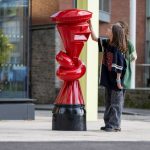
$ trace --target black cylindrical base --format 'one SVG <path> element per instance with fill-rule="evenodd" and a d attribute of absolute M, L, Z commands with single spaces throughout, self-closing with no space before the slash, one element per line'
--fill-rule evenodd
<path fill-rule="evenodd" d="M 55 105 L 54 109 L 53 110 L 52 126 L 52 130 L 57 130 L 74 131 L 86 131 L 86 112 L 84 108 L 84 105 Z"/>

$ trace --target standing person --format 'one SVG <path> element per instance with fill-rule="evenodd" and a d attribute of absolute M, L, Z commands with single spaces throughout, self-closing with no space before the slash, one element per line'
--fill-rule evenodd
<path fill-rule="evenodd" d="M 116 24 L 112 25 L 112 27 L 108 29 L 107 33 L 108 37 L 108 40 L 103 40 L 99 38 L 96 37 L 92 27 L 91 21 L 89 21 L 89 26 L 91 30 L 91 34 L 92 40 L 93 40 L 99 43 L 99 46 L 100 50 L 104 49 L 103 56 L 100 84 L 105 87 L 106 96 L 105 99 L 105 107 L 104 118 L 105 126 L 100 129 L 108 132 L 115 131 L 121 131 L 121 118 L 124 100 L 123 92 L 123 88 L 122 83 L 123 85 L 123 80 L 126 68 L 126 62 L 124 56 L 125 53 L 127 49 L 126 47 L 126 43 L 124 31 L 122 27 L 120 25 Z"/>
<path fill-rule="evenodd" d="M 119 21 L 115 24 L 122 25 L 120 26 L 124 29 L 126 38 L 127 47 L 128 49 L 125 55 L 126 63 L 127 67 L 125 75 L 123 84 L 125 89 L 131 89 L 131 83 L 132 71 L 133 71 L 131 67 L 131 63 L 137 59 L 137 57 L 136 50 L 135 50 L 133 45 L 129 39 L 129 35 L 128 24 L 126 22 L 122 21 Z"/>

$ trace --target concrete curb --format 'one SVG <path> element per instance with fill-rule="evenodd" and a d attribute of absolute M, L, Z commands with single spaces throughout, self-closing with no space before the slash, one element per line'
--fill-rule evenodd
<path fill-rule="evenodd" d="M 123 113 L 125 115 L 134 115 L 149 116 L 150 114 L 150 110 L 146 109 L 142 109 L 130 108 L 124 108 Z M 55 105 L 52 104 L 48 105 L 35 105 L 35 110 L 48 110 L 52 111 L 52 110 L 54 106 Z M 103 107 L 99 107 L 98 109 L 98 113 L 104 113 L 105 108 Z"/>

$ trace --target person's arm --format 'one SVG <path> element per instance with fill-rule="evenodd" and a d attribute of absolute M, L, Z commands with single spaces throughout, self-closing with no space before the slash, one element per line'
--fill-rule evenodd
<path fill-rule="evenodd" d="M 137 57 L 137 54 L 135 50 L 131 55 L 131 59 L 130 57 L 131 62 L 134 61 L 136 61 Z"/>
<path fill-rule="evenodd" d="M 116 72 L 117 76 L 116 74 L 116 82 L 118 89 L 123 89 L 122 82 L 121 81 L 121 77 L 124 65 L 123 62 L 123 56 L 119 50 L 115 50 L 113 56 L 114 54 L 113 58 L 114 56 L 114 61 L 112 65 L 112 70 Z"/>
<path fill-rule="evenodd" d="M 130 58 L 131 63 L 132 61 L 136 61 L 137 57 L 137 54 L 135 49 L 132 43 L 130 42 L 132 41 L 128 41 L 128 47 Z"/>
<path fill-rule="evenodd" d="M 92 40 L 93 40 L 97 42 L 98 42 L 98 37 L 96 36 L 92 26 L 91 20 L 89 20 L 88 23 L 89 23 L 89 27 L 91 31 L 91 36 Z"/>
<path fill-rule="evenodd" d="M 118 89 L 123 89 L 123 86 L 121 84 L 121 73 L 117 73 L 117 79 L 116 80 Z"/>
<path fill-rule="evenodd" d="M 118 89 L 123 89 L 122 82 L 121 81 L 121 77 L 124 66 L 124 61 L 123 60 L 124 58 L 120 51 L 118 51 L 117 56 L 117 76 L 116 80 Z"/>

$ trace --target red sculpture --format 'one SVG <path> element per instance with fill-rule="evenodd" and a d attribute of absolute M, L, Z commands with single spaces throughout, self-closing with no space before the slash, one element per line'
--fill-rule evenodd
<path fill-rule="evenodd" d="M 86 115 L 84 107 L 84 102 L 81 89 L 80 84 L 78 79 L 82 77 L 85 74 L 86 68 L 85 66 L 79 58 L 79 56 L 83 47 L 85 42 L 87 41 L 90 34 L 90 30 L 87 21 L 91 18 L 92 14 L 91 12 L 84 10 L 75 9 L 72 9 L 68 10 L 60 11 L 55 14 L 51 16 L 52 21 L 56 23 L 59 32 L 61 37 L 64 44 L 65 52 L 61 51 L 57 54 L 56 59 L 60 65 L 56 73 L 58 77 L 62 80 L 64 80 L 64 82 L 57 97 L 55 101 L 55 106 L 53 110 L 53 116 L 52 129 L 55 130 L 86 130 Z"/>

